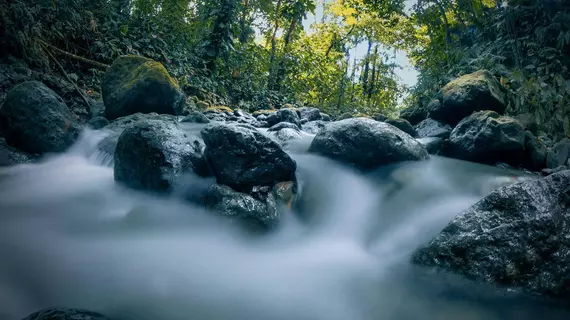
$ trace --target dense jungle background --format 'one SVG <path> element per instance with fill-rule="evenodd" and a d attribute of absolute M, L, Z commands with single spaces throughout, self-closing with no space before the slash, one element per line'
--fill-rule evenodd
<path fill-rule="evenodd" d="M 64 98 L 79 117 L 88 116 L 89 106 L 98 104 L 101 76 L 116 57 L 128 54 L 142 55 L 163 63 L 189 97 L 187 103 L 198 108 L 225 105 L 250 111 L 278 108 L 287 103 L 319 107 L 335 118 L 382 113 L 394 117 L 401 109 L 423 107 L 436 96 L 441 87 L 456 77 L 482 69 L 492 71 L 508 93 L 508 114 L 532 113 L 544 131 L 556 136 L 568 135 L 570 131 L 569 79 L 570 27 L 570 3 L 562 0 L 417 0 L 272 0 L 112 0 L 98 1 L 76 0 L 1 0 L 0 5 L 0 45 L 1 49 L 0 100 L 15 83 L 31 78 L 40 79 Z M 415 87 L 406 87 L 397 76 L 396 52 L 405 52 L 419 75 Z M 366 48 L 365 54 L 351 56 L 352 49 L 360 45 Z M 316 12 L 319 18 L 307 22 L 306 17 Z"/>

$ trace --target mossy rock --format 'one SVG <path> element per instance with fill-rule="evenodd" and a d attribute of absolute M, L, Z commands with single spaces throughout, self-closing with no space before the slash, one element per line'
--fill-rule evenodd
<path fill-rule="evenodd" d="M 185 96 L 181 89 L 162 64 L 151 59 L 131 55 L 120 57 L 114 61 L 112 65 L 105 74 L 102 84 L 103 97 L 105 105 L 105 115 L 110 120 L 136 113 L 152 113 L 180 115 L 183 111 L 185 103 Z"/>
<path fill-rule="evenodd" d="M 196 104 L 197 108 L 202 111 L 203 111 L 207 110 L 210 106 L 210 104 L 208 102 L 204 101 L 197 101 Z"/>
<path fill-rule="evenodd" d="M 219 105 L 217 106 L 211 106 L 207 108 L 205 112 L 224 112 L 233 113 L 233 111 L 230 107 L 226 106 Z"/>
<path fill-rule="evenodd" d="M 489 110 L 494 111 L 500 114 L 504 114 L 506 107 L 506 97 L 503 89 L 497 79 L 488 70 L 481 70 L 474 73 L 462 76 L 452 81 L 441 89 L 440 93 L 442 104 L 433 103 L 428 108 L 430 118 L 444 122 L 451 125 L 455 125 L 474 112 L 484 110 Z"/>
<path fill-rule="evenodd" d="M 264 110 L 258 110 L 252 113 L 253 116 L 264 115 L 266 115 L 271 114 L 276 112 L 278 110 L 272 109 L 268 109 Z"/>

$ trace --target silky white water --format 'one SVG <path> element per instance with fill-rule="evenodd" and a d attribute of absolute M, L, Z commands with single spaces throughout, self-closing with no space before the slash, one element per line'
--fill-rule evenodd
<path fill-rule="evenodd" d="M 279 229 L 270 235 L 249 235 L 227 221 L 182 200 L 186 192 L 198 192 L 209 182 L 188 175 L 171 197 L 161 197 L 125 189 L 114 182 L 110 156 L 97 151 L 97 144 L 105 134 L 98 132 L 86 132 L 76 146 L 66 154 L 47 158 L 39 163 L 0 169 L 0 319 L 19 319 L 42 308 L 51 307 L 85 308 L 124 320 L 147 319 L 265 320 L 480 319 L 567 319 L 569 315 L 564 310 L 509 292 L 471 283 L 455 277 L 412 266 L 408 262 L 411 252 L 433 236 L 459 213 L 482 198 L 495 183 L 518 173 L 437 157 L 421 163 L 411 163 L 383 168 L 368 174 L 359 173 L 328 160 L 304 153 L 310 139 L 293 143 L 288 147 L 298 164 L 300 195 L 294 210 L 285 212 Z"/>

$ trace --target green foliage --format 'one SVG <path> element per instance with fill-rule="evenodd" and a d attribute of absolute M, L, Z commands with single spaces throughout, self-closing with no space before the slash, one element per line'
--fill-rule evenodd
<path fill-rule="evenodd" d="M 99 1 L 83 0 L 4 0 L 0 5 L 0 43 L 4 57 L 13 56 L 24 60 L 32 66 L 53 72 L 54 67 L 38 39 L 69 53 L 106 64 L 112 63 L 117 57 L 130 54 L 144 56 L 161 62 L 187 94 L 196 98 L 189 101 L 206 101 L 214 105 L 229 105 L 251 110 L 279 108 L 285 103 L 318 106 L 334 116 L 345 113 L 360 114 L 390 113 L 395 110 L 402 91 L 394 74 L 395 65 L 391 61 L 392 48 L 403 48 L 403 38 L 414 30 L 411 21 L 402 14 L 404 0 L 375 1 L 369 0 L 334 0 L 323 7 L 325 17 L 309 29 L 303 26 L 303 18 L 316 10 L 317 0 L 114 0 Z M 87 86 L 97 90 L 104 70 L 52 51 L 66 70 Z M 361 43 L 370 43 L 371 50 L 364 56 L 354 60 L 348 53 Z"/>
<path fill-rule="evenodd" d="M 497 1 L 432 1 L 421 1 L 415 9 L 414 19 L 418 25 L 416 36 L 420 41 L 410 46 L 410 55 L 420 72 L 419 84 L 414 91 L 410 103 L 425 103 L 437 95 L 437 91 L 447 82 L 458 76 L 482 69 L 487 69 L 493 72 L 507 90 L 509 101 L 509 112 L 514 114 L 530 112 L 534 114 L 542 129 L 554 135 L 570 134 L 569 128 L 564 126 L 570 117 L 570 78 L 568 71 L 570 64 L 570 3 L 562 0 L 510 0 L 508 6 L 499 6 Z M 447 22 L 437 8 L 436 2 L 443 6 Z"/>

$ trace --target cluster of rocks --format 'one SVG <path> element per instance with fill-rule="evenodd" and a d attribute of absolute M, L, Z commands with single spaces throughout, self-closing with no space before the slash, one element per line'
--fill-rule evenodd
<path fill-rule="evenodd" d="M 570 262 L 570 245 L 567 239 L 570 232 L 570 173 L 567 169 L 570 156 L 570 140 L 565 138 L 553 145 L 549 145 L 547 135 L 537 131 L 537 125 L 531 115 L 525 114 L 513 117 L 503 115 L 506 109 L 505 96 L 498 81 L 488 71 L 481 71 L 453 80 L 441 90 L 439 97 L 424 108 L 409 108 L 400 115 L 412 124 L 418 135 L 431 153 L 477 162 L 490 164 L 501 163 L 551 174 L 547 177 L 505 186 L 498 189 L 459 215 L 428 243 L 416 250 L 411 257 L 412 263 L 458 274 L 475 281 L 480 281 L 533 294 L 565 300 L 570 296 L 568 277 Z"/>
<path fill-rule="evenodd" d="M 504 115 L 507 105 L 504 90 L 500 84 L 490 72 L 484 70 L 460 77 L 443 87 L 438 97 L 425 106 L 415 106 L 402 111 L 400 117 L 412 125 L 420 142 L 425 145 L 430 153 L 475 162 L 490 164 L 505 163 L 512 166 L 550 174 L 567 169 L 570 154 L 565 150 L 570 150 L 570 140 L 563 139 L 553 146 L 546 134 L 538 131 L 538 125 L 531 114 L 523 114 L 513 117 Z"/>
<path fill-rule="evenodd" d="M 401 161 L 422 161 L 436 154 L 487 164 L 503 163 L 534 170 L 546 169 L 549 177 L 500 188 L 460 215 L 429 243 L 416 251 L 411 259 L 415 263 L 457 273 L 472 279 L 520 288 L 529 292 L 564 298 L 570 296 L 567 276 L 570 263 L 570 247 L 567 240 L 570 222 L 570 171 L 565 171 L 570 164 L 570 138 L 551 145 L 528 114 L 516 118 L 505 116 L 505 95 L 498 81 L 486 70 L 458 78 L 445 86 L 438 97 L 426 106 L 403 110 L 400 120 L 378 115 L 373 119 L 360 117 L 331 122 L 331 117 L 315 108 L 296 108 L 287 104 L 278 110 L 264 110 L 252 114 L 222 106 L 209 106 L 204 113 L 187 109 L 184 94 L 162 65 L 149 59 L 127 55 L 116 60 L 106 74 L 102 84 L 104 106 L 101 114 L 87 122 L 92 128 L 105 130 L 108 135 L 99 145 L 100 149 L 112 156 L 115 181 L 129 188 L 164 194 L 171 193 L 187 173 L 209 178 L 214 182 L 205 187 L 200 197 L 188 197 L 211 211 L 247 226 L 251 230 L 270 230 L 278 227 L 283 208 L 291 203 L 297 192 L 296 163 L 283 148 L 284 143 L 308 133 L 315 134 L 308 151 L 365 171 Z M 33 161 L 38 155 L 66 150 L 77 138 L 80 126 L 64 101 L 53 91 L 40 82 L 32 81 L 19 84 L 8 92 L 0 109 L 0 166 Z M 101 315 L 73 309 L 52 309 L 38 312 L 25 319 L 106 319 Z"/>

